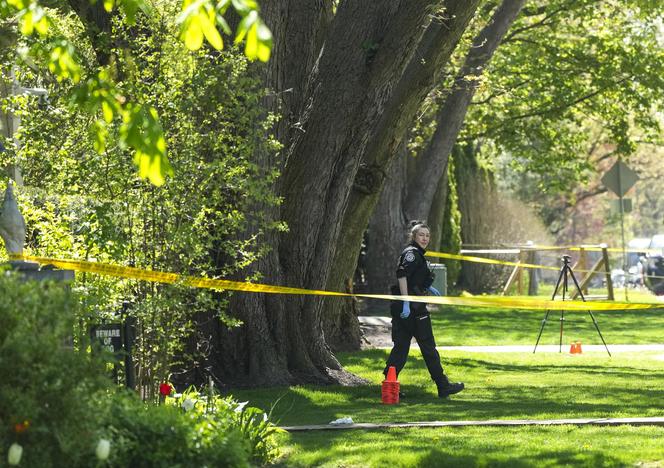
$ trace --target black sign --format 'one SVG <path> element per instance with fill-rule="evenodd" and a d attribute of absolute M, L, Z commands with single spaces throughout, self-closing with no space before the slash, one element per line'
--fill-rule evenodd
<path fill-rule="evenodd" d="M 93 348 L 99 348 L 115 355 L 119 360 L 123 355 L 123 324 L 104 324 L 91 327 L 90 332 Z"/>

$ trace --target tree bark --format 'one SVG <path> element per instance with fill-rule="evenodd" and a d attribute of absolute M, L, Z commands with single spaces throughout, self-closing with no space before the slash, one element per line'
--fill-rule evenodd
<path fill-rule="evenodd" d="M 405 194 L 406 186 L 404 182 L 406 178 L 407 150 L 404 144 L 393 162 L 385 182 L 382 193 L 374 212 L 369 222 L 367 249 L 367 281 L 374 293 L 387 293 L 391 284 L 395 284 L 396 280 L 395 274 L 397 258 L 406 240 L 407 219 L 402 211 L 402 201 Z M 390 306 L 383 304 L 385 309 Z"/>
<path fill-rule="evenodd" d="M 480 82 L 480 77 L 509 28 L 513 23 L 526 0 L 504 0 L 494 13 L 491 20 L 475 38 L 464 63 L 454 81 L 454 88 L 437 114 L 437 125 L 435 133 L 425 151 L 418 160 L 418 166 L 415 177 L 419 185 L 418 190 L 410 192 L 405 204 L 405 212 L 409 218 L 421 218 L 429 215 L 438 185 L 446 170 L 448 158 L 463 123 L 473 96 Z"/>
<path fill-rule="evenodd" d="M 430 250 L 441 251 L 442 233 L 443 229 L 446 203 L 447 201 L 448 191 L 447 162 L 446 162 L 444 171 L 440 181 L 439 181 L 436 192 L 433 199 L 428 219 L 428 223 L 431 228 Z"/>
<path fill-rule="evenodd" d="M 352 186 L 346 188 L 351 191 L 342 219 L 339 241 L 332 263 L 334 274 L 330 275 L 326 289 L 339 290 L 352 274 L 357 263 L 362 237 L 381 193 L 386 174 L 422 102 L 436 82 L 438 74 L 444 67 L 475 12 L 479 1 L 448 0 L 443 2 L 444 10 L 434 17 L 428 26 L 416 50 L 397 82 L 393 83 L 391 98 L 381 110 L 371 115 L 373 126 L 369 141 L 360 157 L 360 164 L 356 171 Z M 327 307 L 324 313 L 331 316 L 344 312 Z"/>
<path fill-rule="evenodd" d="M 107 12 L 102 1 L 92 2 L 89 0 L 67 0 L 73 11 L 79 16 L 94 50 L 98 64 L 104 66 L 109 64 L 111 56 L 111 13 Z"/>
<path fill-rule="evenodd" d="M 284 200 L 278 215 L 289 225 L 289 231 L 270 241 L 276 249 L 257 266 L 266 273 L 265 281 L 314 289 L 327 287 L 337 249 L 344 247 L 341 221 L 349 205 L 349 195 L 364 156 L 376 132 L 380 117 L 393 103 L 397 86 L 429 21 L 432 4 L 430 0 L 385 0 L 372 2 L 340 2 L 319 55 L 312 47 L 299 51 L 300 57 L 293 59 L 293 65 L 312 64 L 310 69 L 284 70 L 280 60 L 292 50 L 290 46 L 278 47 L 266 81 L 275 96 L 281 96 L 285 89 L 302 90 L 301 94 L 278 102 L 283 115 L 292 116 L 290 128 L 277 127 L 285 146 L 285 163 L 278 189 Z M 215 373 L 225 382 L 250 382 L 254 385 L 305 382 L 354 382 L 343 370 L 328 346 L 323 329 L 323 306 L 328 299 L 315 296 L 254 296 L 238 294 L 230 311 L 246 323 L 241 330 L 232 331 L 221 337 Z M 285 16 L 300 2 L 292 1 L 285 10 L 275 3 L 268 4 L 264 14 Z M 269 18 L 277 43 L 290 26 L 274 26 Z M 308 18 L 306 28 L 313 34 L 315 20 Z M 362 228 L 353 247 L 360 247 Z M 299 41 L 304 34 L 297 38 L 285 37 L 286 41 Z M 293 32 L 296 37 L 298 25 L 293 25 Z M 335 289 L 343 289 L 343 280 Z"/>
<path fill-rule="evenodd" d="M 501 212 L 502 206 L 499 202 L 495 182 L 494 173 L 479 164 L 476 148 L 467 145 L 454 152 L 454 160 L 456 176 L 459 209 L 461 213 L 461 237 L 464 244 L 494 244 L 495 236 L 495 230 L 498 224 L 497 219 L 504 219 L 504 213 Z M 461 270 L 457 284 L 458 288 L 467 290 L 474 294 L 486 293 L 495 290 L 503 284 L 510 271 L 499 265 L 489 265 L 470 262 L 461 262 Z"/>

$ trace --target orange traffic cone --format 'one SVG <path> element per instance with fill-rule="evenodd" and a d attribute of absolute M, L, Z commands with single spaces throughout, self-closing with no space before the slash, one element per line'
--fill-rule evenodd
<path fill-rule="evenodd" d="M 581 343 L 580 341 L 576 341 L 571 344 L 570 350 L 570 354 L 582 354 L 582 350 Z"/>
<path fill-rule="evenodd" d="M 394 366 L 390 366 L 387 374 L 386 379 L 382 384 L 382 393 L 381 391 L 382 402 L 385 404 L 399 404 L 399 391 L 400 385 L 397 378 L 396 370 Z"/>

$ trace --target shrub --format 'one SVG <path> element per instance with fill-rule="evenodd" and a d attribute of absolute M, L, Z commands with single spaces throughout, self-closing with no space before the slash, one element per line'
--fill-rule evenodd
<path fill-rule="evenodd" d="M 99 415 L 95 405 L 95 396 L 107 388 L 111 383 L 105 376 L 104 364 L 86 352 L 75 349 L 72 343 L 83 343 L 84 337 L 75 336 L 74 327 L 77 303 L 68 289 L 58 284 L 19 281 L 14 274 L 0 270 L 0 443 L 3 463 L 6 459 L 6 450 L 15 442 L 24 448 L 20 465 L 46 467 L 59 465 L 66 459 L 68 466 L 80 466 L 94 454 L 97 438 L 96 431 L 100 424 Z"/>
<path fill-rule="evenodd" d="M 251 464 L 264 464 L 276 458 L 276 448 L 272 436 L 279 429 L 267 420 L 267 415 L 256 408 L 250 408 L 229 398 L 213 397 L 212 404 L 208 404 L 208 399 L 191 390 L 175 398 L 166 398 L 166 404 L 157 406 L 146 404 L 132 394 L 118 395 L 110 407 L 106 437 L 111 441 L 112 447 L 109 463 L 113 466 L 151 467 L 155 466 L 184 467 L 190 466 L 241 467 Z"/>
<path fill-rule="evenodd" d="M 221 427 L 204 418 L 193 417 L 173 405 L 154 405 L 146 404 L 133 395 L 128 395 L 115 397 L 110 409 L 106 436 L 111 442 L 111 455 L 108 462 L 112 466 L 153 467 L 158 466 L 181 467 L 196 466 L 226 466 L 239 467 L 248 466 L 248 444 L 244 441 L 240 432 L 232 428 Z"/>
<path fill-rule="evenodd" d="M 112 385 L 103 361 L 88 352 L 87 337 L 78 333 L 77 303 L 64 285 L 21 281 L 0 271 L 0 458 L 0 467 L 5 465 L 11 445 L 18 444 L 23 448 L 20 466 L 41 468 L 54 466 L 85 467 L 97 465 L 123 467 L 188 467 L 192 466 L 241 467 L 269 462 L 276 456 L 276 448 L 272 436 L 278 430 L 260 410 L 217 395 L 208 400 L 192 390 L 177 398 L 167 398 L 164 405 L 146 404 L 134 393 L 118 390 Z M 101 438 L 111 443 L 107 461 L 97 460 L 96 449 Z"/>

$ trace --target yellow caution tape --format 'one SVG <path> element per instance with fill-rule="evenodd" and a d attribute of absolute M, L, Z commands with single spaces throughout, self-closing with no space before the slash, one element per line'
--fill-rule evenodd
<path fill-rule="evenodd" d="M 523 249 L 461 249 L 459 254 L 517 254 L 521 253 Z"/>
<path fill-rule="evenodd" d="M 513 250 L 527 251 L 538 250 L 542 251 L 549 250 L 553 251 L 558 250 L 578 251 L 582 250 L 589 251 L 601 251 L 605 249 L 609 252 L 623 252 L 623 248 L 615 248 L 605 247 L 601 244 L 597 245 L 565 246 L 530 245 L 526 244 L 524 245 L 502 245 L 499 247 L 494 249 L 490 248 L 476 249 L 462 249 L 463 252 L 470 253 L 503 253 L 500 251 L 509 251 L 504 253 L 509 253 Z M 625 253 L 649 253 L 662 254 L 664 249 L 645 249 L 625 248 Z"/>
<path fill-rule="evenodd" d="M 557 271 L 560 271 L 560 268 L 526 263 L 505 261 L 485 258 L 483 257 L 468 256 L 455 254 L 427 251 L 426 256 L 458 260 L 469 261 L 481 263 L 512 266 L 516 266 L 524 268 L 545 269 Z"/>
<path fill-rule="evenodd" d="M 533 269 L 542 269 L 560 271 L 560 267 L 547 266 L 541 265 L 506 261 L 473 256 L 461 255 L 431 251 L 427 251 L 426 256 L 473 262 L 490 264 L 510 266 Z M 583 269 L 574 269 L 574 272 L 581 273 L 590 273 L 600 275 L 606 275 L 606 271 L 594 271 Z M 647 278 L 664 278 L 664 276 L 650 275 L 643 275 Z M 502 251 L 496 251 L 492 253 L 505 253 Z M 482 253 L 488 253 L 488 251 L 482 251 Z"/>
<path fill-rule="evenodd" d="M 172 284 L 179 284 L 192 287 L 260 293 L 311 295 L 318 295 L 344 297 L 359 297 L 375 299 L 393 300 L 456 306 L 483 307 L 497 307 L 514 309 L 583 311 L 596 310 L 626 310 L 662 308 L 664 304 L 595 301 L 591 302 L 575 301 L 536 300 L 505 297 L 485 297 L 481 296 L 463 297 L 385 295 L 379 294 L 353 294 L 321 290 L 314 290 L 210 278 L 190 277 L 174 273 L 156 271 L 124 266 L 69 259 L 67 260 L 33 256 L 13 255 L 12 260 L 22 259 L 52 265 L 58 268 L 125 278 Z"/>

